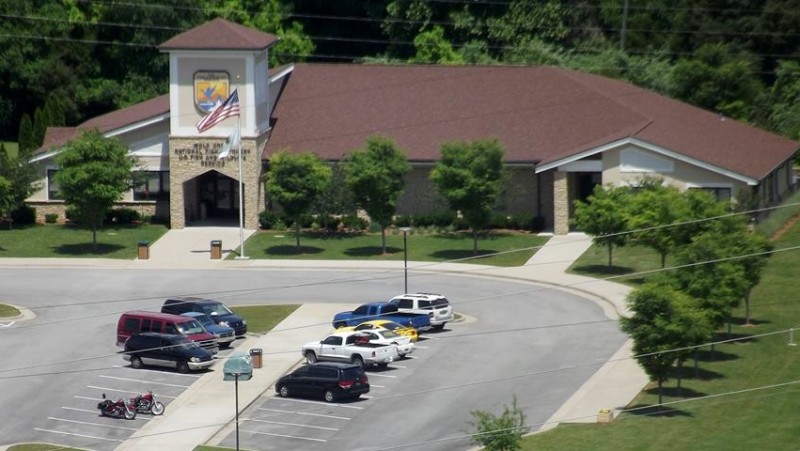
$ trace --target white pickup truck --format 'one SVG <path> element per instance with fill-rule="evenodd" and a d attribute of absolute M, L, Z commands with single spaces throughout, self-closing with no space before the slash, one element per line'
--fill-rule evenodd
<path fill-rule="evenodd" d="M 425 293 L 413 293 L 396 296 L 389 300 L 389 303 L 395 304 L 399 312 L 405 312 L 429 315 L 431 327 L 432 330 L 442 330 L 447 322 L 453 320 L 453 311 L 447 298 L 439 294 Z"/>
<path fill-rule="evenodd" d="M 317 342 L 309 342 L 302 346 L 301 351 L 307 362 L 312 363 L 319 361 L 352 362 L 362 366 L 372 366 L 385 367 L 390 363 L 399 359 L 398 349 L 396 345 L 390 344 L 381 344 L 369 343 L 369 338 L 361 332 L 349 331 L 345 332 L 337 332 Z"/>

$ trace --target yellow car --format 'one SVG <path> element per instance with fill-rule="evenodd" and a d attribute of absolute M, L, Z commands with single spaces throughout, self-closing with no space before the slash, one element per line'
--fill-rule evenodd
<path fill-rule="evenodd" d="M 382 328 L 390 330 L 400 335 L 407 336 L 411 339 L 411 342 L 416 342 L 418 339 L 418 333 L 416 329 L 408 326 L 404 326 L 394 322 L 386 320 L 370 320 L 353 327 L 343 327 L 336 330 L 339 331 L 349 331 L 347 330 L 355 331 L 368 330 Z"/>

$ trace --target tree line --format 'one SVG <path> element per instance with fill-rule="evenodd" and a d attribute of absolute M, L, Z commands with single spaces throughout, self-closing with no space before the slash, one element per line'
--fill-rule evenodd
<path fill-rule="evenodd" d="M 750 229 L 750 215 L 731 211 L 729 203 L 717 201 L 711 194 L 699 189 L 683 191 L 652 178 L 642 180 L 637 187 L 604 187 L 598 185 L 586 201 L 577 201 L 575 205 L 574 225 L 592 235 L 594 243 L 608 250 L 608 267 L 613 265 L 613 248 L 631 245 L 647 247 L 659 254 L 663 271 L 643 277 L 642 282 L 627 296 L 627 304 L 633 316 L 621 319 L 621 327 L 634 341 L 633 351 L 639 364 L 658 386 L 660 405 L 662 386 L 676 364 L 680 368 L 697 351 L 696 347 L 708 343 L 720 327 L 730 323 L 733 308 L 745 302 L 745 323 L 750 324 L 750 292 L 759 282 L 772 247 L 767 237 Z M 672 267 L 666 268 L 667 257 L 672 259 Z"/>
<path fill-rule="evenodd" d="M 4 51 L 0 63 L 0 76 L 6 82 L 0 93 L 0 139 L 16 139 L 23 115 L 31 116 L 52 97 L 62 105 L 66 125 L 75 125 L 88 118 L 168 92 L 167 56 L 157 51 L 157 46 L 173 36 L 219 16 L 281 37 L 281 41 L 270 51 L 272 65 L 303 61 L 445 64 L 493 64 L 554 65 L 620 79 L 721 114 L 797 139 L 800 135 L 800 66 L 797 60 L 800 30 L 800 12 L 791 0 L 649 0 L 642 2 L 611 0 L 592 2 L 510 0 L 506 1 L 342 0 L 323 2 L 308 0 L 130 0 L 123 3 L 66 0 L 0 1 L 0 42 Z"/>

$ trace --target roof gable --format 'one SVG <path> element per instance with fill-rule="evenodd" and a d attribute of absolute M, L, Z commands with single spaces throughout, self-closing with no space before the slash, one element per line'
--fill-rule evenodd
<path fill-rule="evenodd" d="M 275 44 L 280 39 L 271 34 L 258 31 L 221 18 L 216 19 L 177 35 L 158 46 L 161 51 L 180 50 L 263 50 Z"/>
<path fill-rule="evenodd" d="M 77 136 L 83 130 L 96 129 L 104 134 L 128 127 L 169 114 L 170 110 L 169 95 L 166 94 L 90 119 L 75 127 L 48 127 L 45 134 L 45 138 L 42 145 L 34 154 L 41 154 L 51 149 L 62 147 L 70 140 Z"/>

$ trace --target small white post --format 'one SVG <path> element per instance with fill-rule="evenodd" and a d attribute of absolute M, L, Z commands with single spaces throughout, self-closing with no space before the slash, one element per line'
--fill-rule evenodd
<path fill-rule="evenodd" d="M 793 332 L 794 328 L 790 328 L 789 331 L 789 341 L 787 344 L 790 346 L 796 346 L 796 344 L 794 341 Z"/>

